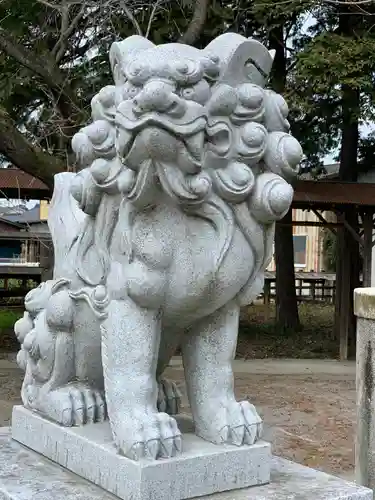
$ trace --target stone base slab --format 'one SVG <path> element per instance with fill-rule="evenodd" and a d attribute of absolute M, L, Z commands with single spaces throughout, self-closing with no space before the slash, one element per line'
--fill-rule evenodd
<path fill-rule="evenodd" d="M 267 442 L 259 442 L 252 446 L 239 447 L 228 445 L 213 445 L 194 435 L 191 420 L 187 417 L 177 419 L 183 436 L 183 451 L 181 455 L 170 459 L 133 461 L 118 454 L 114 444 L 108 422 L 92 424 L 81 427 L 66 428 L 49 421 L 20 405 L 13 408 L 12 427 L 12 436 L 15 440 L 124 500 L 184 500 L 214 493 L 265 484 L 270 481 L 271 448 Z"/>
<path fill-rule="evenodd" d="M 10 430 L 0 427 L 0 500 L 117 500 L 114 496 L 36 453 L 25 448 L 18 443 L 10 439 Z M 271 480 L 270 484 L 201 497 L 201 500 L 373 500 L 372 491 L 334 477 L 279 458 L 274 457 L 271 462 Z"/>

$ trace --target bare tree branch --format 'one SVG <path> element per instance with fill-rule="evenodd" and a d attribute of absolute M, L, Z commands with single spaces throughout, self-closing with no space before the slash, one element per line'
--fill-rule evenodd
<path fill-rule="evenodd" d="M 180 37 L 179 42 L 184 44 L 193 45 L 197 40 L 202 32 L 207 18 L 210 0 L 196 0 L 193 15 L 188 27 L 185 33 Z"/>
<path fill-rule="evenodd" d="M 72 20 L 70 20 L 70 6 L 64 2 L 61 17 L 61 33 L 60 37 L 55 46 L 52 52 L 55 58 L 57 65 L 61 60 L 66 52 L 68 39 L 72 35 L 75 30 L 77 25 L 83 17 L 85 12 L 85 7 L 86 6 L 82 5 L 78 12 Z"/>
<path fill-rule="evenodd" d="M 57 84 L 61 86 L 62 82 L 60 76 L 55 74 L 53 75 L 49 68 L 49 65 L 47 61 L 42 61 L 32 52 L 26 49 L 21 45 L 17 41 L 9 32 L 0 27 L 0 48 L 4 50 L 4 52 L 19 62 L 23 66 L 30 70 L 35 74 L 42 78 L 51 88 L 55 88 Z"/>
<path fill-rule="evenodd" d="M 71 116 L 74 116 L 82 112 L 82 111 L 74 95 L 67 86 L 67 80 L 58 67 L 50 61 L 42 60 L 34 53 L 26 49 L 17 42 L 15 38 L 0 27 L 0 47 L 7 54 L 23 66 L 42 79 L 52 92 L 55 97 L 56 103 L 63 117 L 70 120 Z"/>
<path fill-rule="evenodd" d="M 51 8 L 55 8 L 55 6 L 47 1 L 45 0 L 38 0 L 38 2 L 42 4 Z"/>
<path fill-rule="evenodd" d="M 43 181 L 49 187 L 53 190 L 53 177 L 55 174 L 65 170 L 65 165 L 60 159 L 55 157 L 32 145 L 16 127 L 9 115 L 4 109 L 0 108 L 0 152 L 17 167 Z"/>
<path fill-rule="evenodd" d="M 147 29 L 145 34 L 145 38 L 148 38 L 150 34 L 151 29 L 154 16 L 155 16 L 157 8 L 158 8 L 161 2 L 161 0 L 157 0 L 154 5 L 149 18 Z"/>
<path fill-rule="evenodd" d="M 143 34 L 139 24 L 135 17 L 131 11 L 128 7 L 126 3 L 126 1 L 123 1 L 122 0 L 121 5 L 124 10 L 124 11 L 128 18 L 132 23 L 138 35 L 143 36 Z"/>
<path fill-rule="evenodd" d="M 324 4 L 328 4 L 340 6 L 357 6 L 375 4 L 375 0 L 320 0 L 320 3 Z M 278 0 L 277 5 L 284 5 L 294 3 L 300 3 L 300 0 Z M 275 2 L 265 3 L 262 2 L 261 5 L 263 7 L 268 7 L 266 6 L 273 7 L 275 4 Z M 255 6 L 257 3 L 255 1 Z"/>

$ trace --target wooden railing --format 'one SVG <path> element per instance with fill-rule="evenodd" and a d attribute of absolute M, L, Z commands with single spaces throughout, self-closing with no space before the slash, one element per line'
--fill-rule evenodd
<path fill-rule="evenodd" d="M 323 301 L 333 303 L 335 302 L 336 284 L 336 278 L 335 274 L 327 273 L 317 273 L 297 272 L 295 276 L 296 278 L 296 287 L 297 301 L 302 302 L 309 302 L 307 301 L 319 302 Z M 264 303 L 268 304 L 275 299 L 276 291 L 276 276 L 275 272 L 265 272 L 265 284 L 262 296 Z"/>
<path fill-rule="evenodd" d="M 40 242 L 40 251 L 33 262 L 29 262 L 25 258 L 18 256 L 11 258 L 0 258 L 0 306 L 19 306 L 23 304 L 25 295 L 34 287 L 41 282 L 51 278 L 53 262 L 51 251 L 51 238 L 49 234 L 34 232 L 13 232 L 0 232 L 0 240 L 11 241 L 21 241 L 28 240 Z"/>

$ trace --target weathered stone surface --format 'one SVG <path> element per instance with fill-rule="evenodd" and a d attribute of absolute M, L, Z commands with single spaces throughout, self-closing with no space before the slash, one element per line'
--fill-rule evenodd
<path fill-rule="evenodd" d="M 375 292 L 374 288 L 357 288 L 354 293 L 354 314 L 358 317 L 375 320 Z"/>
<path fill-rule="evenodd" d="M 182 453 L 182 435 L 174 416 L 179 411 L 179 396 L 175 387 L 161 376 L 178 345 L 182 348 L 189 400 L 197 435 L 211 443 L 249 447 L 262 436 L 262 421 L 255 407 L 247 400 L 239 402 L 234 397 L 232 363 L 237 340 L 240 306 L 250 303 L 263 288 L 264 270 L 272 256 L 274 224 L 288 212 L 293 196 L 292 182 L 303 154 L 298 141 L 289 134 L 288 107 L 281 95 L 265 88 L 274 57 L 261 43 L 234 33 L 225 33 L 201 50 L 181 44 L 156 45 L 141 36 L 133 36 L 112 45 L 109 56 L 114 84 L 105 87 L 92 99 L 92 122 L 76 133 L 71 144 L 81 168 L 77 175 L 65 174 L 57 176 L 49 221 L 56 255 L 54 277 L 26 296 L 24 316 L 14 328 L 22 347 L 17 360 L 26 372 L 21 396 L 25 406 L 66 427 L 99 424 L 109 418 L 113 438 L 120 453 L 133 460 L 170 458 Z"/>
<path fill-rule="evenodd" d="M 29 448 L 37 451 L 48 458 L 124 500 L 132 499 L 137 500 L 180 500 L 228 490 L 269 483 L 271 453 L 269 444 L 261 441 L 251 446 L 239 447 L 231 445 L 214 445 L 194 435 L 192 421 L 187 417 L 177 420 L 184 437 L 183 455 L 163 460 L 148 460 L 134 461 L 119 455 L 115 447 L 108 422 L 70 428 L 62 427 L 39 416 L 22 407 L 15 407 L 13 414 L 12 437 Z"/>
<path fill-rule="evenodd" d="M 0 430 L 0 500 L 116 500 L 116 497 L 104 491 L 98 487 L 11 440 L 9 430 Z M 272 458 L 271 484 L 201 497 L 201 500 L 373 500 L 372 491 L 348 482 L 279 458 Z M 152 496 L 147 500 L 166 500 L 158 496 Z"/>
<path fill-rule="evenodd" d="M 27 449 L 10 439 L 10 430 L 6 428 L 0 428 L 0 500 L 116 500 L 116 497 L 108 493 L 57 465 L 42 456 Z"/>
<path fill-rule="evenodd" d="M 357 410 L 355 460 L 356 478 L 359 483 L 375 489 L 375 414 L 374 410 L 375 406 L 375 288 L 355 289 L 355 313 L 357 316 L 357 341 L 356 364 L 356 378 Z"/>

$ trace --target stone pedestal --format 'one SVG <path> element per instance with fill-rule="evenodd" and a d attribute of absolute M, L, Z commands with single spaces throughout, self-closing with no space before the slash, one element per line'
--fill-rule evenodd
<path fill-rule="evenodd" d="M 0 429 L 0 500 L 116 500 L 116 497 L 64 468 L 25 448 L 18 443 L 12 440 L 8 429 Z M 328 475 L 279 458 L 273 457 L 272 462 L 270 484 L 200 497 L 203 500 L 334 500 L 373 500 L 373 494 L 370 490 Z M 156 490 L 148 499 L 161 498 Z M 193 477 L 192 482 L 199 482 L 200 478 Z M 164 474 L 170 474 L 169 470 L 164 470 Z M 169 480 L 176 479 L 169 475 Z M 247 464 L 241 464 L 243 468 Z"/>
<path fill-rule="evenodd" d="M 260 441 L 251 446 L 216 445 L 203 440 L 194 434 L 192 420 L 186 416 L 177 416 L 179 427 L 183 433 L 183 451 L 181 455 L 167 459 L 134 461 L 119 455 L 115 447 L 108 422 L 98 423 L 81 427 L 66 428 L 45 419 L 21 406 L 16 406 L 13 411 L 12 424 L 12 436 L 15 440 L 124 500 L 182 500 L 225 491 L 265 484 L 270 480 L 271 447 L 268 443 Z"/>

